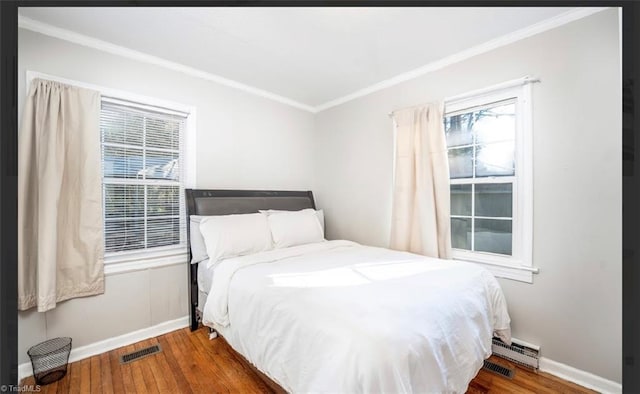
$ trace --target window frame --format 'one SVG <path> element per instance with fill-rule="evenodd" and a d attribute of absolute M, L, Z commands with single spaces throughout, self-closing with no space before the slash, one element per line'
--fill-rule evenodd
<path fill-rule="evenodd" d="M 503 84 L 467 94 L 458 98 L 452 98 L 445 101 L 444 117 L 459 113 L 469 112 L 475 108 L 507 100 L 514 99 L 516 108 L 515 154 L 515 176 L 499 176 L 476 178 L 472 180 L 469 178 L 449 179 L 451 184 L 512 183 L 513 194 L 512 217 L 512 256 L 483 252 L 470 251 L 459 249 L 452 249 L 452 259 L 480 264 L 491 271 L 497 277 L 512 279 L 528 283 L 533 283 L 533 274 L 539 271 L 533 267 L 532 251 L 533 237 L 533 223 L 532 146 L 532 109 L 530 79 L 526 79 L 507 84 Z"/>
<path fill-rule="evenodd" d="M 194 106 L 158 98 L 69 79 L 30 70 L 26 70 L 26 88 L 28 94 L 32 79 L 41 78 L 74 86 L 99 91 L 101 95 L 101 100 L 117 101 L 129 103 L 136 108 L 156 110 L 161 109 L 169 113 L 182 113 L 187 114 L 184 131 L 183 142 L 183 148 L 180 153 L 184 155 L 182 161 L 184 169 L 181 173 L 182 178 L 180 182 L 183 188 L 195 188 L 196 160 L 196 107 Z M 161 247 L 145 250 L 136 250 L 117 252 L 105 252 L 104 259 L 104 269 L 105 275 L 117 274 L 184 263 L 188 261 L 188 244 L 184 244 Z M 186 202 L 182 207 L 187 226 L 189 221 L 186 217 Z M 184 203 L 184 195 L 180 198 Z"/>
<path fill-rule="evenodd" d="M 102 180 L 103 202 L 104 209 L 106 185 L 117 185 L 121 186 L 132 185 L 141 186 L 145 188 L 149 186 L 169 186 L 178 187 L 180 191 L 178 196 L 179 212 L 178 216 L 182 228 L 186 227 L 186 214 L 183 177 L 184 170 L 180 168 L 180 175 L 178 180 L 150 178 L 128 178 L 106 177 L 103 169 Z M 186 243 L 186 230 L 180 234 L 180 240 L 179 244 L 118 251 L 107 251 L 105 246 L 105 261 L 121 261 L 131 255 L 141 255 L 146 256 L 158 255 L 171 255 L 172 250 L 184 251 Z M 127 111 L 146 113 L 159 113 L 184 117 L 184 126 L 181 133 L 186 133 L 186 121 L 188 117 L 188 113 L 181 112 L 128 101 L 117 100 L 109 97 L 101 97 L 101 106 L 105 104 L 112 104 L 123 108 Z M 143 124 L 141 145 L 135 145 L 107 142 L 101 139 L 101 148 L 104 152 L 105 147 L 128 148 L 142 151 L 146 157 L 147 152 L 158 152 L 157 148 L 149 147 L 145 141 L 146 127 L 146 120 Z M 177 150 L 167 149 L 161 149 L 164 151 L 178 154 L 178 159 L 182 168 L 185 154 L 183 134 L 179 139 L 180 143 Z M 145 203 L 145 212 L 143 218 L 145 223 L 156 217 L 148 216 Z M 146 242 L 149 225 L 145 224 L 144 229 Z M 105 228 L 108 222 L 105 211 L 103 217 Z"/>

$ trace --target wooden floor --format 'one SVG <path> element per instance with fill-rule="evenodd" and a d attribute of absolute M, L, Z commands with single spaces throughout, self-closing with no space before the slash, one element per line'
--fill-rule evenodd
<path fill-rule="evenodd" d="M 67 374 L 62 380 L 41 387 L 41 393 L 239 393 L 274 393 L 249 367 L 241 361 L 239 356 L 221 339 L 208 340 L 208 329 L 202 328 L 192 333 L 186 328 L 70 364 Z M 497 393 L 592 393 L 594 392 L 544 373 L 535 373 L 517 367 L 512 380 L 481 370 L 471 383 L 467 393 L 472 394 Z M 124 365 L 120 364 L 119 357 L 124 354 L 159 343 L 163 351 Z M 22 384 L 31 385 L 35 384 L 33 377 L 25 378 Z M 494 361 L 506 366 L 514 366 L 501 359 L 493 358 Z"/>

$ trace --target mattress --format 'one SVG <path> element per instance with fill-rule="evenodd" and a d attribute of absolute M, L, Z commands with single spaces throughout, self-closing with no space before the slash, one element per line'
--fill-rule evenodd
<path fill-rule="evenodd" d="M 208 294 L 211 288 L 213 277 L 214 267 L 209 268 L 207 267 L 209 260 L 209 258 L 198 263 L 197 275 L 198 287 L 199 291 L 203 293 Z"/>
<path fill-rule="evenodd" d="M 213 279 L 214 267 L 209 268 L 207 267 L 208 259 L 198 262 L 197 274 L 198 290 L 198 301 L 197 310 L 202 312 L 209 292 L 211 288 Z"/>
<path fill-rule="evenodd" d="M 491 353 L 491 341 L 495 334 L 510 343 L 510 321 L 503 294 L 497 281 L 489 271 L 474 264 L 430 258 L 409 253 L 363 246 L 349 241 L 327 241 L 228 259 L 219 263 L 203 311 L 203 324 L 219 330 L 232 347 L 273 380 L 289 392 L 442 392 L 463 393 Z"/>

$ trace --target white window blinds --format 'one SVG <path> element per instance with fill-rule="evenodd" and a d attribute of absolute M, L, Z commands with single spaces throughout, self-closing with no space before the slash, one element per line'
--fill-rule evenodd
<path fill-rule="evenodd" d="M 104 221 L 105 231 L 105 251 L 109 253 L 184 246 L 186 242 L 183 179 L 183 139 L 187 114 L 153 107 L 103 98 L 100 121 L 102 148 Z"/>

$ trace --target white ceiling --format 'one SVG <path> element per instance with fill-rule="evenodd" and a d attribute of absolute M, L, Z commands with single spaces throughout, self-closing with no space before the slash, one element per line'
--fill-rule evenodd
<path fill-rule="evenodd" d="M 382 7 L 248 8 L 230 7 L 208 8 L 175 8 L 21 7 L 19 13 L 28 18 L 191 67 L 279 95 L 311 107 L 315 107 L 486 42 L 572 10 L 564 7 L 437 8 L 431 7 Z"/>

